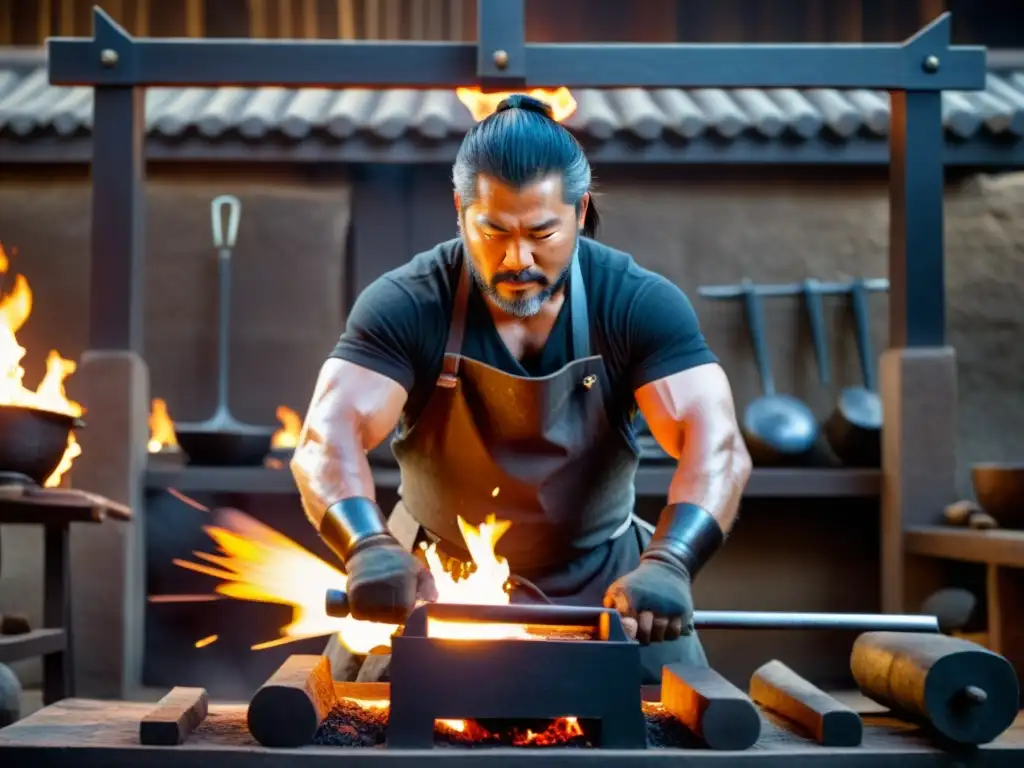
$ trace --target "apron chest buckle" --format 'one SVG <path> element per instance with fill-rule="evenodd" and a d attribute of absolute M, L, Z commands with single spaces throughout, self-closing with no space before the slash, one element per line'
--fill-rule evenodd
<path fill-rule="evenodd" d="M 583 388 L 588 391 L 597 383 L 597 376 L 592 374 L 583 378 L 582 383 Z"/>

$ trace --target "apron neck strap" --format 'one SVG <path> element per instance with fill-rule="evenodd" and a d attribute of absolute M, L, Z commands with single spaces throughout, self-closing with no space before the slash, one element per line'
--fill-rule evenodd
<path fill-rule="evenodd" d="M 582 359 L 590 356 L 589 321 L 586 290 L 581 272 L 579 251 L 578 246 L 573 258 L 570 271 L 569 286 L 570 316 L 572 327 L 573 359 Z"/>
<path fill-rule="evenodd" d="M 438 380 L 438 385 L 448 388 L 453 388 L 457 386 L 457 375 L 465 328 L 470 284 L 469 269 L 465 262 L 466 257 L 464 254 L 452 307 L 452 313 L 441 373 Z"/>
<path fill-rule="evenodd" d="M 465 329 L 471 280 L 466 260 L 469 256 L 464 254 L 454 298 L 442 372 L 439 383 L 443 386 L 453 386 L 457 375 L 459 357 L 461 353 Z M 579 253 L 578 248 L 571 262 L 568 286 L 573 352 L 574 359 L 590 357 L 589 320 L 586 291 L 579 262 Z"/>

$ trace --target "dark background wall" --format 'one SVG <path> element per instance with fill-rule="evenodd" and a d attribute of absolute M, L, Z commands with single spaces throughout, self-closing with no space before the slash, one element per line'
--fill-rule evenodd
<path fill-rule="evenodd" d="M 217 193 L 235 193 L 244 205 L 236 261 L 231 400 L 241 418 L 271 424 L 278 403 L 304 410 L 319 365 L 343 326 L 344 307 L 371 279 L 456 231 L 447 168 L 248 168 L 207 166 L 150 169 L 146 352 L 154 395 L 165 397 L 178 420 L 204 418 L 212 409 L 214 393 L 215 257 L 210 243 L 209 202 Z M 786 282 L 811 277 L 885 276 L 888 212 L 884 173 L 846 169 L 708 169 L 678 166 L 659 169 L 597 168 L 606 243 L 631 251 L 639 262 L 676 280 L 692 296 L 710 342 L 723 361 L 741 406 L 759 391 L 739 305 L 705 302 L 696 296 L 697 286 L 750 278 L 763 282 Z M 952 179 L 946 197 L 949 340 L 958 350 L 961 388 L 959 445 L 964 469 L 976 460 L 1019 460 L 1024 453 L 1024 344 L 1024 314 L 1019 297 L 1024 278 L 1024 175 Z M 878 511 L 876 502 L 747 502 L 729 546 L 702 575 L 695 592 L 704 608 L 869 611 L 878 608 Z M 0 172 L 0 238 L 19 249 L 11 268 L 27 274 L 35 294 L 35 310 L 18 338 L 28 349 L 28 382 L 38 382 L 47 349 L 56 348 L 73 359 L 85 349 L 88 287 L 89 188 L 84 172 Z M 828 302 L 834 386 L 818 385 L 799 300 L 781 299 L 768 303 L 769 334 L 780 390 L 799 395 L 824 417 L 840 387 L 859 376 L 846 308 L 839 298 Z M 715 633 L 704 637 L 713 663 L 738 682 L 769 657 L 781 658 L 823 683 L 842 683 L 851 637 L 810 633 Z M 39 564 L 32 532 L 4 529 L 3 611 L 38 603 Z M 311 535 L 294 498 L 230 500 L 301 540 Z M 171 524 L 195 529 L 178 535 L 185 550 L 204 545 L 185 509 L 168 509 Z M 878 353 L 886 342 L 886 297 L 875 296 L 873 338 Z M 273 635 L 278 618 L 268 614 L 262 627 L 249 611 L 254 643 Z M 213 620 L 198 614 L 178 623 L 193 635 Z M 660 504 L 653 498 L 639 511 L 654 516 Z M 274 666 L 266 655 L 251 662 Z"/>
<path fill-rule="evenodd" d="M 167 398 L 173 418 L 183 421 L 204 419 L 213 412 L 216 393 L 217 254 L 212 245 L 210 203 L 219 194 L 232 193 L 242 201 L 241 225 L 232 264 L 233 280 L 230 399 L 237 416 L 252 423 L 273 424 L 278 403 L 304 410 L 318 367 L 338 336 L 344 312 L 346 256 L 351 196 L 345 174 L 339 170 L 327 179 L 299 171 L 270 167 L 199 175 L 177 167 L 153 174 L 148 185 L 145 346 L 154 396 Z M 36 383 L 44 371 L 46 351 L 52 347 L 74 360 L 86 348 L 89 277 L 90 190 L 86 176 L 69 168 L 60 175 L 4 175 L 0 181 L 0 242 L 18 251 L 11 259 L 11 273 L 24 272 L 34 293 L 34 311 L 18 338 L 29 351 L 25 360 L 26 382 Z"/>

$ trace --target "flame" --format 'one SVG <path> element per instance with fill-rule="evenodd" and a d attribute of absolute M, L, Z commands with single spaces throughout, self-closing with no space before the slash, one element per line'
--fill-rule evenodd
<path fill-rule="evenodd" d="M 274 529 L 236 510 L 219 510 L 222 525 L 203 528 L 218 545 L 219 554 L 193 552 L 198 562 L 174 560 L 175 565 L 222 580 L 215 588 L 217 594 L 234 599 L 292 605 L 292 621 L 280 629 L 280 637 L 251 646 L 254 651 L 336 632 L 341 643 L 354 653 L 365 654 L 379 647 L 389 647 L 398 626 L 356 620 L 350 617 L 339 619 L 326 616 L 324 600 L 327 589 L 345 587 L 345 575 Z M 439 602 L 469 604 L 508 604 L 509 563 L 495 553 L 496 544 L 512 525 L 491 515 L 478 527 L 456 518 L 473 565 L 453 574 L 444 568 L 434 545 L 425 548 L 424 553 L 438 590 Z M 518 625 L 430 620 L 428 628 L 429 635 L 449 639 L 494 639 L 531 636 L 526 626 Z M 563 717 L 554 719 L 544 731 L 513 732 L 513 746 L 544 746 L 561 744 L 584 733 L 576 717 Z M 475 720 L 443 719 L 436 724 L 474 740 L 487 741 L 492 735 Z M 368 711 L 388 709 L 389 700 L 345 698 Z M 204 595 L 167 595 L 149 597 L 153 602 L 190 601 L 217 598 Z M 195 642 L 196 649 L 217 641 L 216 634 Z"/>
<path fill-rule="evenodd" d="M 282 425 L 272 436 L 271 449 L 293 449 L 297 446 L 298 438 L 302 425 L 302 420 L 295 411 L 281 404 L 276 410 L 276 416 Z"/>
<path fill-rule="evenodd" d="M 56 350 L 51 350 L 46 360 L 46 373 L 34 392 L 23 385 L 24 369 L 20 363 L 28 351 L 17 342 L 16 333 L 28 319 L 32 310 L 32 294 L 27 280 L 22 274 L 15 275 L 12 291 L 5 295 L 0 295 L 0 405 L 30 408 L 78 417 L 82 415 L 83 409 L 80 404 L 67 398 L 64 386 L 65 380 L 76 371 L 77 363 L 63 358 Z M 49 488 L 58 486 L 76 457 L 81 454 L 81 447 L 76 441 L 74 433 L 70 431 L 66 449 L 57 467 L 43 485 Z M 6 253 L 0 243 L 0 276 L 7 273 L 9 261 Z"/>
<path fill-rule="evenodd" d="M 199 640 L 194 643 L 194 647 L 198 649 L 203 648 L 210 645 L 214 643 L 219 639 L 219 635 L 213 634 L 215 635 L 210 635 Z"/>
<path fill-rule="evenodd" d="M 548 746 L 563 743 L 575 737 L 582 736 L 584 732 L 577 717 L 568 716 L 554 719 L 542 733 L 529 730 L 512 733 L 512 746 L 534 745 L 539 746 Z M 491 735 L 486 728 L 475 721 L 462 719 L 438 719 L 435 724 L 456 733 L 464 734 L 474 741 L 487 741 Z M 353 697 L 344 697 L 344 700 L 368 711 L 383 711 L 389 708 L 391 702 L 387 699 L 364 699 Z"/>
<path fill-rule="evenodd" d="M 217 543 L 219 553 L 192 552 L 198 562 L 176 559 L 175 565 L 222 580 L 213 590 L 218 594 L 234 599 L 290 605 L 293 609 L 292 621 L 280 629 L 280 638 L 253 645 L 255 650 L 336 632 L 342 644 L 354 653 L 365 654 L 379 647 L 389 647 L 398 626 L 346 618 L 340 619 L 327 616 L 324 602 L 327 589 L 343 589 L 347 580 L 344 574 L 272 528 L 236 510 L 220 510 L 222 525 L 204 527 L 204 531 Z M 507 560 L 495 554 L 495 545 L 511 524 L 490 516 L 478 527 L 457 519 L 474 566 L 453 574 L 445 569 L 434 546 L 427 547 L 424 554 L 437 586 L 440 602 L 467 604 L 507 605 L 510 599 L 506 586 L 510 572 Z M 531 636 L 524 625 L 431 620 L 428 630 L 431 636 L 452 639 L 494 639 Z"/>
<path fill-rule="evenodd" d="M 456 88 L 457 98 L 471 113 L 475 121 L 479 122 L 495 112 L 500 101 L 518 92 L 482 92 L 479 88 L 471 87 Z M 565 87 L 554 89 L 533 89 L 523 94 L 547 103 L 552 109 L 554 119 L 558 122 L 562 122 L 570 117 L 576 110 L 577 103 L 569 89 Z"/>
<path fill-rule="evenodd" d="M 527 729 L 522 731 L 514 730 L 510 733 L 512 746 L 553 746 L 562 744 L 585 733 L 577 717 L 561 717 L 552 720 L 544 731 L 537 732 Z M 483 725 L 473 720 L 456 720 L 446 719 L 436 721 L 436 725 L 448 730 L 464 735 L 473 741 L 484 742 L 488 741 L 492 735 Z M 388 702 L 351 700 L 368 709 L 382 709 L 388 707 Z"/>
<path fill-rule="evenodd" d="M 151 403 L 151 412 L 149 418 L 150 437 L 147 448 L 149 453 L 158 453 L 168 449 L 173 450 L 179 448 L 175 431 L 174 423 L 170 416 L 166 401 L 161 398 L 154 398 Z"/>

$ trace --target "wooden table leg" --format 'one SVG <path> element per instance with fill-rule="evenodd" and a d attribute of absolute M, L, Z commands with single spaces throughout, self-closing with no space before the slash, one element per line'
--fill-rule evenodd
<path fill-rule="evenodd" d="M 43 656 L 43 704 L 48 705 L 74 694 L 73 673 L 73 637 L 71 629 L 70 590 L 70 540 L 68 523 L 55 523 L 44 525 L 44 627 L 49 628 L 63 628 L 65 635 L 65 650 Z"/>
<path fill-rule="evenodd" d="M 1002 655 L 1013 665 L 1017 673 L 1018 679 L 1024 689 L 1024 616 L 1021 609 L 1024 604 L 1024 569 L 1013 568 L 994 565 L 988 565 L 987 570 L 987 582 L 986 586 L 988 614 L 988 648 L 993 651 Z"/>

